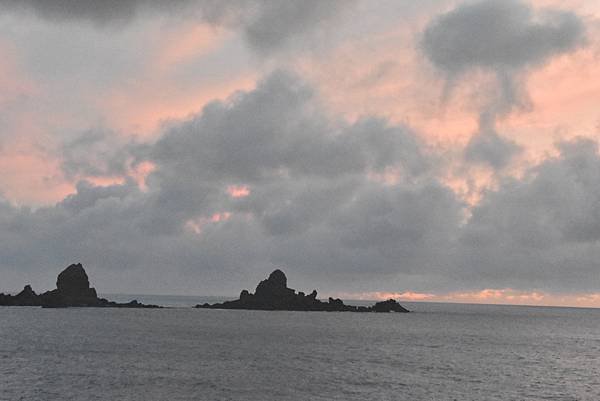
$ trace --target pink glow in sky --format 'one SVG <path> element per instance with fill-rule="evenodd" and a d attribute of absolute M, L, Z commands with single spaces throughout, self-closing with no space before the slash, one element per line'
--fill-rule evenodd
<path fill-rule="evenodd" d="M 248 186 L 242 185 L 230 185 L 232 186 L 228 186 L 227 191 L 230 196 L 234 198 L 242 198 L 247 196 L 250 194 L 250 190 Z"/>
<path fill-rule="evenodd" d="M 592 308 L 600 308 L 600 293 L 553 294 L 540 291 L 522 291 L 507 288 L 503 289 L 487 289 L 465 292 L 453 292 L 445 294 L 441 294 L 410 292 L 376 292 L 354 293 L 336 293 L 331 296 L 350 300 L 379 301 L 394 299 L 411 302 L 451 302 L 473 304 L 494 304 L 544 306 L 570 306 Z"/>

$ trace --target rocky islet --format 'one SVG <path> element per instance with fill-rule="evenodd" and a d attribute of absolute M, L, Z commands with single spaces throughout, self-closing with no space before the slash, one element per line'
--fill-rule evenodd
<path fill-rule="evenodd" d="M 287 276 L 279 269 L 272 272 L 267 279 L 260 282 L 253 294 L 246 290 L 241 291 L 239 299 L 222 303 L 197 305 L 196 308 L 219 309 L 273 310 L 304 311 L 353 312 L 399 312 L 404 313 L 410 312 L 393 299 L 375 303 L 372 307 L 347 305 L 340 299 L 329 298 L 327 303 L 317 299 L 317 291 L 313 290 L 309 295 L 287 287 Z"/>
<path fill-rule="evenodd" d="M 0 305 L 5 306 L 39 306 L 49 308 L 74 307 L 107 307 L 130 308 L 157 308 L 160 306 L 154 305 L 144 305 L 135 300 L 128 303 L 118 303 L 98 297 L 95 288 L 90 287 L 89 279 L 82 265 L 80 263 L 70 265 L 58 275 L 56 284 L 57 288 L 38 295 L 33 290 L 30 285 L 26 285 L 21 292 L 13 296 L 0 293 Z"/>

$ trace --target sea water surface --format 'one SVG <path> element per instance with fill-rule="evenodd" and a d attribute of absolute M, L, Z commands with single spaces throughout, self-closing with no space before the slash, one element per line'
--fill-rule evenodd
<path fill-rule="evenodd" d="M 143 309 L 97 309 L 91 308 L 47 309 L 27 307 L 0 307 L 0 400 L 278 400 L 600 400 L 600 309 L 588 309 L 417 303 L 405 303 L 414 313 L 406 314 L 383 314 L 240 311 L 179 308 L 153 310 Z M 189 305 L 203 301 L 188 299 Z"/>

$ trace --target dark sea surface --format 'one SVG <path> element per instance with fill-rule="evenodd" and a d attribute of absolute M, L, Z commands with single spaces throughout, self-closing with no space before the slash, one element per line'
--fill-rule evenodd
<path fill-rule="evenodd" d="M 292 400 L 600 400 L 600 309 L 588 309 L 414 303 L 404 303 L 415 313 L 405 314 L 385 314 L 237 311 L 178 308 L 154 310 L 144 309 L 95 309 L 91 308 L 47 309 L 24 307 L 0 307 L 0 400 Z M 205 302 L 204 298 L 136 296 L 140 301 L 179 306 Z"/>

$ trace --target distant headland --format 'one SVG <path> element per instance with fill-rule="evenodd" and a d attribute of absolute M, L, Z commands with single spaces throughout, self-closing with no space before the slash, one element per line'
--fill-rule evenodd
<path fill-rule="evenodd" d="M 160 308 L 156 305 L 145 305 L 134 300 L 128 303 L 117 303 L 98 297 L 95 288 L 90 287 L 89 280 L 83 267 L 80 263 L 70 265 L 59 274 L 57 280 L 57 288 L 39 295 L 34 292 L 30 285 L 26 285 L 22 291 L 16 295 L 7 295 L 0 292 L 0 306 L 39 306 L 49 308 L 80 307 L 106 307 L 129 308 Z"/>
<path fill-rule="evenodd" d="M 304 311 L 360 312 L 398 312 L 405 313 L 410 312 L 393 299 L 376 303 L 371 307 L 346 305 L 339 299 L 329 298 L 328 302 L 324 302 L 317 299 L 317 293 L 315 289 L 308 295 L 287 287 L 287 278 L 281 270 L 274 270 L 267 279 L 260 282 L 256 288 L 255 293 L 251 294 L 247 290 L 243 290 L 237 300 L 213 304 L 196 305 L 196 308 L 221 309 L 269 310 Z"/>

